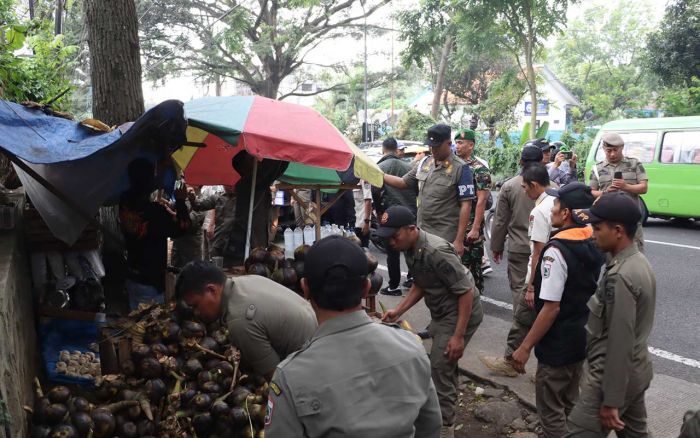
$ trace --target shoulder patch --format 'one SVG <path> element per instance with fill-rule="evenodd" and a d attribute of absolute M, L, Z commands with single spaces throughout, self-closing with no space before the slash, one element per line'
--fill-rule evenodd
<path fill-rule="evenodd" d="M 271 424 L 273 412 L 274 412 L 274 402 L 272 398 L 268 398 L 266 413 L 264 420 L 264 426 L 268 426 Z"/>
<path fill-rule="evenodd" d="M 549 256 L 544 256 L 543 259 L 543 261 L 548 262 L 553 262 L 556 260 L 553 257 Z"/>
<path fill-rule="evenodd" d="M 282 392 L 278 385 L 273 381 L 271 381 L 269 385 L 270 390 L 277 396 L 279 396 L 281 393 Z"/>

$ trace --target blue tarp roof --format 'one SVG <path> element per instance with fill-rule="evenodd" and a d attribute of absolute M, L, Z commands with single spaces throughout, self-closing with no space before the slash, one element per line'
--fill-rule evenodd
<path fill-rule="evenodd" d="M 75 242 L 87 223 L 86 217 L 94 217 L 105 202 L 117 200 L 120 193 L 127 188 L 126 167 L 135 157 L 145 157 L 155 161 L 170 155 L 174 148 L 184 144 L 187 124 L 182 102 L 170 99 L 150 109 L 135 122 L 108 133 L 97 132 L 77 122 L 46 114 L 40 109 L 32 109 L 7 101 L 0 101 L 0 149 L 16 156 L 69 200 L 81 213 L 54 195 L 30 175 L 15 164 L 15 168 L 27 194 L 53 234 L 58 238 L 70 245 Z M 173 172 L 170 183 L 174 182 Z"/>
<path fill-rule="evenodd" d="M 183 116 L 182 103 L 174 100 L 166 101 L 149 110 L 131 126 L 126 126 L 108 133 L 98 132 L 77 122 L 45 114 L 43 110 L 30 108 L 8 101 L 0 100 L 0 147 L 29 162 L 37 164 L 48 164 L 76 160 L 89 156 L 109 146 L 125 137 L 125 141 L 135 140 L 144 133 L 140 128 L 150 125 L 162 126 L 162 122 L 182 119 L 182 133 L 186 127 L 186 121 Z M 180 139 L 184 142 L 184 137 Z"/>

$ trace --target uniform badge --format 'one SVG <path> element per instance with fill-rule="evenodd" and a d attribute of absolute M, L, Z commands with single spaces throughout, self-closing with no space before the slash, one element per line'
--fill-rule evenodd
<path fill-rule="evenodd" d="M 264 424 L 266 427 L 270 425 L 274 409 L 274 402 L 272 398 L 269 398 L 267 404 L 266 414 L 264 420 Z"/>
<path fill-rule="evenodd" d="M 605 288 L 604 295 L 605 293 L 605 301 L 609 303 L 613 303 L 615 300 L 615 283 L 614 281 L 610 281 L 606 283 Z"/>
<path fill-rule="evenodd" d="M 452 171 L 452 166 L 450 162 L 448 160 L 445 165 L 445 173 L 449 175 Z"/>
<path fill-rule="evenodd" d="M 276 396 L 279 396 L 281 394 L 281 390 L 278 385 L 274 382 L 270 382 L 269 387 L 273 392 Z"/>
<path fill-rule="evenodd" d="M 551 269 L 552 263 L 550 262 L 545 262 L 543 266 L 543 277 L 548 279 L 551 273 Z"/>

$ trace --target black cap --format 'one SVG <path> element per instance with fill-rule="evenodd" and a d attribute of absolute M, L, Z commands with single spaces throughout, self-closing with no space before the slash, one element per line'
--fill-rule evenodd
<path fill-rule="evenodd" d="M 315 287 L 321 287 L 324 283 L 329 270 L 338 267 L 345 268 L 347 277 L 348 278 L 364 276 L 368 275 L 368 268 L 367 257 L 359 245 L 341 236 L 334 235 L 327 237 L 315 242 L 306 255 L 304 269 L 305 277 L 309 283 Z"/>
<path fill-rule="evenodd" d="M 641 218 L 641 212 L 638 203 L 628 195 L 620 192 L 613 192 L 609 193 L 605 193 L 593 202 L 592 206 L 588 209 L 574 210 L 573 217 L 575 221 L 582 224 L 597 223 L 604 221 L 608 221 L 625 224 L 635 224 L 639 222 Z"/>
<path fill-rule="evenodd" d="M 446 140 L 451 140 L 451 129 L 448 125 L 442 124 L 435 124 L 428 129 L 425 144 L 431 147 L 435 147 L 439 146 Z"/>
<path fill-rule="evenodd" d="M 572 182 L 560 188 L 549 188 L 545 190 L 547 194 L 558 198 L 565 203 L 568 208 L 575 209 L 583 209 L 590 208 L 595 198 L 592 194 L 590 187 L 580 182 Z"/>
<path fill-rule="evenodd" d="M 380 219 L 380 225 L 376 233 L 379 237 L 388 238 L 394 235 L 401 227 L 409 225 L 416 225 L 416 218 L 412 212 L 407 208 L 403 206 L 392 206 L 385 211 Z"/>
<path fill-rule="evenodd" d="M 542 150 L 538 147 L 532 146 L 528 146 L 526 145 L 523 149 L 521 153 L 521 160 L 524 162 L 541 162 L 543 158 Z"/>
<path fill-rule="evenodd" d="M 524 147 L 531 146 L 537 147 L 543 151 L 546 151 L 556 147 L 555 146 L 549 143 L 549 141 L 545 138 L 541 138 L 537 139 L 532 139 L 527 141 L 524 145 Z"/>

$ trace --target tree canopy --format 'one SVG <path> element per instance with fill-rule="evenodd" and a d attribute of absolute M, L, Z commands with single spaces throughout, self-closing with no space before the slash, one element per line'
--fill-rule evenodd
<path fill-rule="evenodd" d="M 651 94 L 648 77 L 648 72 L 644 69 L 645 37 L 655 26 L 653 12 L 648 1 L 632 3 L 620 1 L 611 9 L 604 5 L 596 5 L 587 7 L 579 18 L 569 23 L 567 29 L 557 40 L 549 56 L 550 63 L 558 77 L 582 102 L 581 117 L 598 122 L 623 116 L 623 110 L 643 107 L 650 102 Z"/>
<path fill-rule="evenodd" d="M 347 34 L 349 30 L 362 24 L 365 19 L 391 0 L 370 0 L 359 2 L 352 0 L 212 0 L 144 0 L 142 7 L 146 11 L 142 16 L 142 46 L 146 61 L 145 70 L 151 78 L 161 78 L 174 72 L 187 70 L 200 77 L 213 79 L 220 77 L 233 79 L 248 85 L 253 93 L 272 98 L 282 98 L 292 95 L 316 94 L 325 90 L 304 93 L 296 89 L 284 95 L 280 95 L 280 83 L 303 68 L 310 53 L 323 42 Z M 304 83 L 303 79 L 298 82 L 298 88 Z"/>
<path fill-rule="evenodd" d="M 658 76 L 665 85 L 691 86 L 693 82 L 693 77 L 700 78 L 700 0 L 678 0 L 668 5 L 663 19 L 655 32 L 649 34 L 647 46 L 648 64 L 652 72 Z"/>

